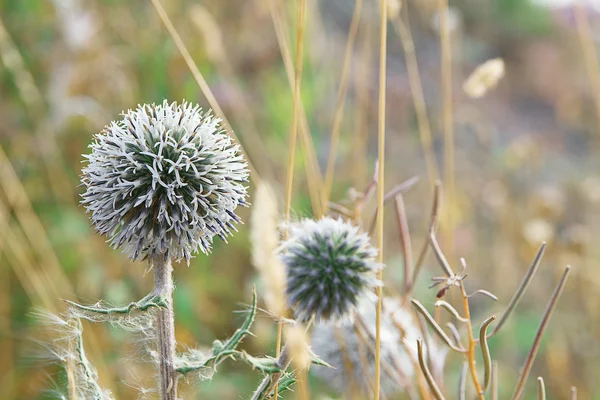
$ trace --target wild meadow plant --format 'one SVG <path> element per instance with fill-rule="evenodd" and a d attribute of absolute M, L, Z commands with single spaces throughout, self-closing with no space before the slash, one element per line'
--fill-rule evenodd
<path fill-rule="evenodd" d="M 384 193 L 386 38 L 387 18 L 392 19 L 401 35 L 405 33 L 399 2 L 381 0 L 378 154 L 375 176 L 363 192 L 355 191 L 345 206 L 329 202 L 335 154 L 333 137 L 325 187 L 313 186 L 314 217 L 294 222 L 290 217 L 296 135 L 300 132 L 300 92 L 305 1 L 299 0 L 293 87 L 293 109 L 285 205 L 281 219 L 272 190 L 258 178 L 252 216 L 252 259 L 262 278 L 267 311 L 279 325 L 275 357 L 254 357 L 237 347 L 248 334 L 257 311 L 257 293 L 241 327 L 226 341 L 215 341 L 209 353 L 196 349 L 178 351 L 174 330 L 172 261 L 189 260 L 199 251 L 209 255 L 215 235 L 225 241 L 240 220 L 235 211 L 238 206 L 247 206 L 248 163 L 216 117 L 187 102 L 144 105 L 124 113 L 121 120 L 109 124 L 94 140 L 83 171 L 83 202 L 96 230 L 135 261 L 146 261 L 154 277 L 154 289 L 146 296 L 123 307 L 112 307 L 101 301 L 90 307 L 71 302 L 65 315 L 38 314 L 58 337 L 46 346 L 54 358 L 64 364 L 68 381 L 68 398 L 113 399 L 113 395 L 103 387 L 83 348 L 81 319 L 109 323 L 138 334 L 157 371 L 157 388 L 144 389 L 143 394 L 170 400 L 178 399 L 178 382 L 192 372 L 208 380 L 219 363 L 228 358 L 243 360 L 264 375 L 250 399 L 261 400 L 277 398 L 293 387 L 299 400 L 310 399 L 305 372 L 315 363 L 312 372 L 339 393 L 351 398 L 388 398 L 399 397 L 445 400 L 446 387 L 441 384 L 448 354 L 456 353 L 463 361 L 457 389 L 458 398 L 498 399 L 497 368 L 487 342 L 499 331 L 519 303 L 535 273 L 545 249 L 543 244 L 517 290 L 494 327 L 495 315 L 484 320 L 476 333 L 470 306 L 474 294 L 498 300 L 493 294 L 481 288 L 468 293 L 465 286 L 467 263 L 461 259 L 461 270 L 456 274 L 437 241 L 441 184 L 436 181 L 427 239 L 414 260 L 402 193 L 416 182 L 412 179 Z M 394 203 L 403 255 L 404 281 L 400 293 L 383 285 L 383 209 Z M 544 332 L 569 274 L 568 267 L 550 300 L 510 399 L 520 399 Z M 431 250 L 444 274 L 433 279 L 431 287 L 438 287 L 433 315 L 414 296 L 415 283 Z M 452 138 L 452 125 L 448 33 L 444 16 L 441 23 L 445 139 Z M 188 64 L 190 57 L 158 0 L 152 2 Z M 446 175 L 450 197 L 454 195 L 453 149 L 448 145 Z M 476 85 L 475 98 L 497 83 L 504 66 L 484 82 L 484 89 Z M 376 215 L 369 220 L 362 215 L 365 205 L 376 196 Z M 444 297 L 455 290 L 459 295 L 459 309 Z M 448 311 L 447 330 L 440 325 L 440 310 Z M 538 380 L 540 399 L 546 395 L 543 380 Z M 201 74 L 190 65 L 200 83 Z M 478 348 L 482 363 L 476 366 Z M 435 176 L 436 165 L 431 166 L 431 176 Z"/>

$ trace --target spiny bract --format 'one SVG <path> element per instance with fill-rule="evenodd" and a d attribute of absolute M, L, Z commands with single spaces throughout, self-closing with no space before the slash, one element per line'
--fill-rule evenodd
<path fill-rule="evenodd" d="M 368 234 L 358 232 L 359 228 L 341 220 L 325 217 L 317 221 L 308 219 L 289 225 L 289 238 L 282 246 L 282 260 L 287 270 L 287 285 L 286 292 L 289 304 L 295 308 L 296 318 L 305 321 L 314 317 L 316 321 L 343 318 L 353 310 L 362 294 L 380 284 L 373 274 L 382 267 L 375 260 L 378 251 L 370 245 Z"/>
<path fill-rule="evenodd" d="M 91 214 L 92 222 L 98 232 L 108 237 L 114 248 L 122 247 L 132 260 L 141 260 L 161 254 L 179 260 L 183 258 L 189 262 L 191 255 L 199 250 L 209 253 L 214 235 L 223 239 L 235 229 L 233 224 L 240 221 L 234 211 L 238 205 L 246 205 L 247 190 L 244 184 L 248 178 L 247 166 L 239 147 L 219 125 L 220 120 L 196 105 L 184 102 L 180 104 L 163 102 L 159 105 L 142 105 L 123 113 L 121 121 L 113 121 L 98 135 L 90 146 L 92 153 L 86 156 L 87 164 L 82 171 L 82 182 L 86 189 L 81 202 Z"/>

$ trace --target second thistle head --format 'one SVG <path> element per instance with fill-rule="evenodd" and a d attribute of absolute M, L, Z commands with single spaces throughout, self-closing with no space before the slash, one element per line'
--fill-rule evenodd
<path fill-rule="evenodd" d="M 359 228 L 341 220 L 325 217 L 317 221 L 307 219 L 289 226 L 289 239 L 282 245 L 282 260 L 287 270 L 287 287 L 286 292 L 289 304 L 295 309 L 296 318 L 303 321 L 313 318 L 318 321 L 343 318 L 353 311 L 362 295 L 380 284 L 374 274 L 383 266 L 376 262 L 377 250 L 370 245 L 368 235 L 360 232 Z"/>
<path fill-rule="evenodd" d="M 114 247 L 122 247 L 131 259 L 141 260 L 159 255 L 188 261 L 196 251 L 209 252 L 214 235 L 225 239 L 239 219 L 234 212 L 237 206 L 246 204 L 246 188 L 244 184 L 248 178 L 247 165 L 238 147 L 219 126 L 219 119 L 188 103 L 170 104 L 165 101 L 159 105 L 144 105 L 124 113 L 122 120 L 113 122 L 97 135 L 90 147 L 92 151 L 83 170 L 82 182 L 85 187 L 82 203 L 91 214 L 91 220 L 98 232 L 107 236 Z"/>

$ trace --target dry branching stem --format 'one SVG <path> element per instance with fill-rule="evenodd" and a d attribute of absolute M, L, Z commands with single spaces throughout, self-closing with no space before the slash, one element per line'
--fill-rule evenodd
<path fill-rule="evenodd" d="M 465 318 L 469 321 L 465 324 L 467 325 L 468 339 L 468 343 L 469 341 L 466 357 L 469 364 L 469 369 L 474 386 L 477 394 L 480 400 L 485 400 L 484 393 L 478 379 L 475 364 L 475 348 L 476 342 L 473 336 L 471 321 L 470 310 L 468 299 L 464 286 L 463 282 L 460 280 L 460 287 L 463 304 Z"/>

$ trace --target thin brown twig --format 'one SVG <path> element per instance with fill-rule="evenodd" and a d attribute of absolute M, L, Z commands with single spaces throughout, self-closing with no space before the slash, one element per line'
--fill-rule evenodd
<path fill-rule="evenodd" d="M 395 208 L 400 237 L 403 256 L 404 287 L 403 294 L 406 295 L 412 285 L 413 259 L 411 238 L 410 235 L 403 196 L 400 194 L 395 197 Z"/>
<path fill-rule="evenodd" d="M 513 400 L 518 400 L 522 395 L 525 385 L 527 379 L 531 370 L 534 361 L 544 332 L 547 326 L 551 316 L 556 306 L 567 281 L 571 268 L 570 266 L 567 266 L 560 280 L 551 297 L 544 313 L 543 317 L 537 330 L 530 350 L 526 358 L 513 394 L 511 398 Z"/>
<path fill-rule="evenodd" d="M 427 112 L 423 91 L 417 58 L 416 59 L 415 48 L 411 33 L 408 12 L 408 7 L 403 7 L 406 11 L 406 25 L 402 20 L 401 14 L 393 21 L 393 25 L 400 40 L 405 56 L 405 60 L 416 117 L 420 140 L 431 185 L 439 178 L 438 168 L 432 146 L 432 139 L 431 128 Z"/>
<path fill-rule="evenodd" d="M 440 205 L 441 189 L 441 183 L 439 180 L 435 182 L 434 187 L 433 199 L 431 215 L 429 226 L 435 224 L 438 219 Z M 412 285 L 409 289 L 408 294 L 412 290 L 413 286 L 424 263 L 429 247 L 429 239 L 426 239 L 424 242 L 416 262 L 415 265 L 412 279 L 411 280 Z"/>

